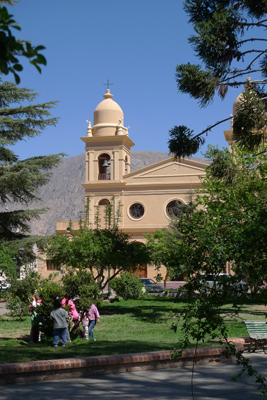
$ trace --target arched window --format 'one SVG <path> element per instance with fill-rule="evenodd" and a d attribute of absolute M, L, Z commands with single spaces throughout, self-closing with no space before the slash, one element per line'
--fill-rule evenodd
<path fill-rule="evenodd" d="M 101 154 L 98 158 L 98 167 L 99 169 L 98 180 L 110 180 L 111 178 L 111 167 L 110 156 L 107 154 Z"/>
<path fill-rule="evenodd" d="M 101 199 L 98 204 L 98 205 L 103 206 L 101 205 L 106 205 L 110 204 L 110 201 L 107 199 Z"/>

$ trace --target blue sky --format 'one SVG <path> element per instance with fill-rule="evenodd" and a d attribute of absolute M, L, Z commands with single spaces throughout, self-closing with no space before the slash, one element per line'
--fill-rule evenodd
<path fill-rule="evenodd" d="M 115 100 L 121 107 L 124 113 L 124 126 L 130 126 L 129 135 L 136 144 L 132 150 L 146 150 L 168 152 L 169 130 L 175 125 L 186 125 L 197 134 L 209 125 L 227 117 L 232 113 L 232 105 L 241 89 L 230 89 L 226 99 L 222 101 L 217 97 L 212 105 L 204 109 L 199 108 L 196 101 L 183 94 L 178 94 L 175 79 L 175 70 L 177 63 L 198 62 L 186 39 L 193 33 L 192 27 L 187 23 L 187 17 L 182 7 L 182 0 L 96 0 L 22 0 L 9 10 L 23 29 L 15 36 L 32 41 L 33 45 L 43 44 L 46 48 L 43 53 L 47 59 L 47 65 L 40 74 L 26 62 L 22 73 L 20 86 L 31 88 L 40 94 L 37 101 L 42 102 L 53 100 L 60 101 L 51 114 L 60 118 L 57 126 L 47 128 L 42 135 L 30 140 L 18 143 L 13 149 L 21 159 L 33 156 L 63 152 L 73 157 L 84 152 L 84 143 L 78 138 L 86 136 L 87 120 L 93 121 L 93 112 L 105 92 L 107 79 L 113 84 L 110 88 Z M 230 128 L 230 121 L 214 129 L 208 136 L 202 151 L 210 144 L 227 147 L 223 131 Z"/>

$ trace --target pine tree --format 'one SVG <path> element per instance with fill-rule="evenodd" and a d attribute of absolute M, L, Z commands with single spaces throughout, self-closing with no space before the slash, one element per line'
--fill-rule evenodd
<path fill-rule="evenodd" d="M 19 141 L 32 138 L 38 136 L 47 126 L 56 125 L 58 119 L 51 116 L 49 110 L 55 106 L 57 102 L 52 101 L 47 103 L 37 104 L 32 103 L 35 99 L 37 95 L 31 89 L 19 87 L 13 83 L 0 81 L 0 239 L 7 241 L 12 241 L 24 238 L 24 246 L 26 246 L 25 237 L 29 239 L 27 235 L 29 234 L 30 230 L 29 224 L 32 219 L 37 218 L 45 209 L 29 209 L 28 207 L 32 201 L 38 200 L 38 189 L 49 181 L 51 168 L 57 165 L 64 154 L 56 154 L 45 156 L 40 156 L 22 160 L 10 148 Z M 18 209 L 15 211 L 8 211 L 8 204 L 12 202 L 27 209 Z M 20 241 L 17 246 L 21 246 Z M 30 249 L 33 244 L 29 244 Z"/>
<path fill-rule="evenodd" d="M 184 8 L 189 17 L 189 22 L 193 25 L 195 34 L 189 38 L 189 42 L 194 50 L 201 64 L 195 65 L 190 63 L 177 65 L 176 70 L 176 79 L 178 90 L 189 95 L 199 102 L 202 108 L 213 102 L 216 91 L 223 100 L 229 88 L 246 86 L 246 94 L 243 98 L 238 123 L 234 127 L 234 138 L 246 150 L 250 151 L 265 141 L 265 129 L 261 128 L 267 124 L 266 113 L 266 95 L 263 90 L 267 82 L 267 65 L 266 44 L 267 40 L 265 35 L 266 23 L 267 2 L 263 0 L 185 0 Z M 178 157 L 189 156 L 197 152 L 206 139 L 202 135 L 209 132 L 216 125 L 232 118 L 228 117 L 222 121 L 212 123 L 205 129 L 195 135 L 191 130 L 184 126 L 175 127 L 170 131 L 171 137 L 168 148 Z M 247 76 L 252 77 L 247 84 Z M 249 117 L 249 129 L 246 121 Z M 245 126 L 247 131 L 241 132 Z"/>

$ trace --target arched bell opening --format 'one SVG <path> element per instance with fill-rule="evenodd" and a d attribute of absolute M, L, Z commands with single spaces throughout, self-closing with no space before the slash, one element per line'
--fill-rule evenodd
<path fill-rule="evenodd" d="M 107 154 L 101 154 L 98 158 L 98 167 L 99 169 L 98 180 L 110 180 L 111 178 L 111 165 L 110 156 Z"/>

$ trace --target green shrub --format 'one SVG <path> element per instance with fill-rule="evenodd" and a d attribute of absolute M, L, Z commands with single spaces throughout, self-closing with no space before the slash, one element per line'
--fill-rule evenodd
<path fill-rule="evenodd" d="M 69 269 L 62 279 L 64 292 L 70 296 L 74 302 L 78 312 L 84 312 L 88 310 L 93 302 L 99 308 L 101 301 L 99 298 L 100 291 L 92 273 L 92 272 L 84 270 L 73 271 L 72 269 Z"/>
<path fill-rule="evenodd" d="M 42 301 L 41 305 L 36 307 L 36 311 L 40 313 L 43 317 L 43 321 L 42 330 L 48 338 L 53 336 L 53 322 L 50 318 L 50 314 L 54 307 L 54 302 L 57 296 L 62 299 L 64 295 L 64 291 L 62 287 L 59 283 L 54 282 L 47 280 L 41 282 L 39 293 L 39 296 Z"/>
<path fill-rule="evenodd" d="M 39 282 L 39 278 L 38 274 L 34 271 L 28 271 L 24 279 L 21 280 L 13 279 L 9 282 L 11 283 L 10 289 L 3 295 L 6 301 L 8 311 L 9 310 L 12 317 L 19 317 L 21 321 L 23 316 L 29 314 L 30 310 L 30 304 L 32 297 L 34 293 L 38 288 Z"/>
<path fill-rule="evenodd" d="M 6 302 L 6 307 L 9 311 L 10 309 L 9 315 L 15 319 L 17 319 L 18 318 L 21 322 L 23 317 L 24 316 L 29 314 L 29 302 L 26 303 L 22 301 L 19 297 L 15 295 L 16 296 L 9 297 Z"/>
<path fill-rule="evenodd" d="M 129 273 L 125 273 L 120 276 L 121 277 L 115 278 L 110 282 L 110 284 L 111 288 L 115 291 L 117 295 L 121 297 L 125 300 L 132 299 L 136 299 L 142 296 L 144 287 L 141 281 L 135 276 Z"/>

